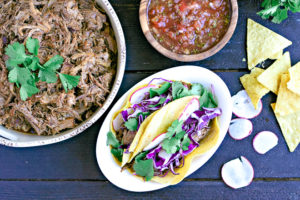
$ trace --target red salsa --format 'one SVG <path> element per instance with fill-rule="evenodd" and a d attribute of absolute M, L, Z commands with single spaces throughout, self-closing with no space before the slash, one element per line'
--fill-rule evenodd
<path fill-rule="evenodd" d="M 196 54 L 211 48 L 221 40 L 228 28 L 231 16 L 230 9 L 230 5 L 228 0 L 151 0 L 148 9 L 148 21 L 151 33 L 161 45 L 174 52 L 180 54 Z"/>

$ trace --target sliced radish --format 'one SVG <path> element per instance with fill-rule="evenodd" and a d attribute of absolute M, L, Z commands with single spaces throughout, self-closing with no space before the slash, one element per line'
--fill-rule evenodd
<path fill-rule="evenodd" d="M 241 140 L 247 137 L 252 133 L 253 127 L 252 123 L 250 120 L 241 118 L 236 118 L 238 119 L 233 119 L 230 124 L 229 129 L 229 134 L 233 139 L 237 140 Z"/>
<path fill-rule="evenodd" d="M 172 81 L 162 78 L 154 78 L 149 82 L 149 86 L 151 84 L 156 85 L 160 85 L 164 83 L 165 82 L 173 83 L 172 82 Z"/>
<path fill-rule="evenodd" d="M 237 158 L 228 162 L 224 164 L 221 170 L 221 174 L 222 178 L 225 183 L 225 184 L 234 189 L 236 189 L 244 187 L 249 185 L 252 181 L 254 177 L 254 170 L 252 164 L 243 156 L 239 157 L 241 158 Z"/>
<path fill-rule="evenodd" d="M 115 117 L 117 118 L 113 119 L 113 127 L 116 132 L 119 131 L 122 124 L 124 122 L 121 112 Z"/>
<path fill-rule="evenodd" d="M 153 139 L 151 143 L 147 146 L 145 147 L 143 151 L 147 151 L 152 149 L 154 148 L 159 144 L 165 139 L 165 134 L 167 133 L 163 133 L 159 135 Z"/>
<path fill-rule="evenodd" d="M 164 161 L 163 165 L 167 164 L 170 159 L 171 158 L 173 154 L 169 154 L 164 150 L 162 149 L 158 154 L 158 156 L 164 159 Z"/>
<path fill-rule="evenodd" d="M 278 144 L 278 139 L 277 135 L 272 132 L 268 131 L 262 131 L 255 136 L 253 140 L 253 147 L 257 153 L 262 154 L 264 154 L 273 148 Z"/>
<path fill-rule="evenodd" d="M 245 90 L 240 90 L 236 95 L 232 96 L 233 106 L 233 112 L 237 117 L 242 118 L 250 119 L 254 118 L 260 114 L 262 110 L 263 106 L 261 101 L 259 101 L 258 108 L 259 109 L 255 109 L 252 103 L 250 98 Z"/>
<path fill-rule="evenodd" d="M 133 92 L 129 99 L 130 103 L 132 104 L 136 104 L 140 102 L 144 99 L 146 93 L 149 92 L 150 88 L 156 88 L 159 86 L 153 85 L 148 85 L 143 87 L 142 87 Z"/>
<path fill-rule="evenodd" d="M 193 98 L 188 104 L 185 108 L 183 112 L 181 114 L 179 118 L 179 121 L 186 121 L 191 114 L 195 112 L 195 111 L 200 109 L 200 106 L 198 98 Z"/>

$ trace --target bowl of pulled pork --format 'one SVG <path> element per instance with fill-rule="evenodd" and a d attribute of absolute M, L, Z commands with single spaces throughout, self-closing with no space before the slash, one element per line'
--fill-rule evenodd
<path fill-rule="evenodd" d="M 115 12 L 107 0 L 30 0 L 26 1 L 2 0 L 0 5 L 0 144 L 15 147 L 27 147 L 45 145 L 59 142 L 72 137 L 82 132 L 98 120 L 111 104 L 119 89 L 125 71 L 126 50 L 124 36 L 121 25 Z"/>

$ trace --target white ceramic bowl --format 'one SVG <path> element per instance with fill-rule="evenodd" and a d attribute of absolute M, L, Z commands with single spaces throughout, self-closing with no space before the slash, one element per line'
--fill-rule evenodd
<path fill-rule="evenodd" d="M 181 66 L 165 70 L 152 75 L 138 83 L 134 87 L 145 84 L 154 78 L 163 78 L 173 80 L 180 80 L 192 83 L 201 83 L 207 88 L 213 85 L 218 105 L 222 110 L 222 114 L 219 119 L 220 125 L 220 136 L 216 145 L 208 152 L 194 159 L 188 172 L 187 176 L 193 173 L 208 161 L 219 147 L 227 132 L 232 115 L 232 102 L 230 93 L 226 85 L 220 77 L 211 71 L 202 67 L 192 66 Z M 119 187 L 128 191 L 141 192 L 156 190 L 166 187 L 167 185 L 151 182 L 145 182 L 135 177 L 126 170 L 121 172 L 120 166 L 117 165 L 110 152 L 110 148 L 106 144 L 107 134 L 110 129 L 109 125 L 112 118 L 113 113 L 120 109 L 128 94 L 131 92 L 132 88 L 128 92 L 121 97 L 108 114 L 100 130 L 96 147 L 96 153 L 98 164 L 102 172 L 110 182 Z"/>
<path fill-rule="evenodd" d="M 118 48 L 118 52 L 117 71 L 113 85 L 112 90 L 104 104 L 102 108 L 97 109 L 95 113 L 88 119 L 73 129 L 69 130 L 53 136 L 42 136 L 26 134 L 11 130 L 9 130 L 2 126 L 0 126 L 0 144 L 12 147 L 30 147 L 37 146 L 46 145 L 63 141 L 77 135 L 82 132 L 89 127 L 99 119 L 108 108 L 112 102 L 116 95 L 118 91 L 122 81 L 124 75 L 126 58 L 126 50 L 124 34 L 119 20 L 114 10 L 110 4 L 108 0 L 96 0 L 100 7 L 104 9 L 110 20 L 112 27 L 114 31 L 117 43 Z"/>

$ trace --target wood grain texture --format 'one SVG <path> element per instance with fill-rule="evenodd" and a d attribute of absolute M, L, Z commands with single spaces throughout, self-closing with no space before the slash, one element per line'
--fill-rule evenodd
<path fill-rule="evenodd" d="M 49 182 L 41 181 L 28 182 L 16 181 L 0 181 L 1 193 L 1 199 L 10 200 L 12 199 L 17 200 L 32 199 L 30 200 L 45 199 L 50 200 L 55 199 L 90 200 L 99 199 L 104 200 L 127 199 L 134 200 L 147 199 L 155 200 L 170 199 L 175 200 L 179 199 L 192 200 L 213 200 L 226 199 L 230 200 L 234 199 L 251 200 L 259 200 L 257 199 L 272 200 L 278 199 L 283 200 L 298 200 L 300 195 L 300 184 L 294 181 L 267 182 L 261 181 L 254 181 L 250 186 L 234 191 L 226 186 L 222 181 L 205 181 L 201 182 L 195 181 L 183 182 L 177 185 L 153 192 L 141 193 L 135 193 L 124 191 L 111 185 L 109 182 L 98 182 L 90 181 L 83 182 L 67 181 L 63 182 L 53 181 Z"/>
<path fill-rule="evenodd" d="M 73 179 L 106 180 L 98 168 L 95 157 L 95 146 L 97 135 L 104 118 L 103 116 L 100 120 L 85 132 L 67 141 L 57 144 L 41 147 L 16 149 L 0 146 L 0 179 L 47 179 L 54 180 Z M 256 118 L 252 120 L 254 127 L 253 133 L 247 138 L 241 141 L 235 141 L 227 135 L 219 149 L 216 153 L 204 166 L 188 178 L 209 178 L 220 179 L 220 168 L 225 162 L 242 155 L 247 157 L 253 165 L 255 169 L 255 178 L 261 178 L 300 177 L 299 163 L 300 152 L 298 148 L 294 153 L 289 153 L 275 118 L 269 104 L 275 101 L 275 95 L 269 94 L 263 100 L 264 109 L 262 113 Z M 279 138 L 279 145 L 265 155 L 260 155 L 255 152 L 252 147 L 252 140 L 255 134 L 263 130 L 273 131 Z M 217 74 L 222 78 L 229 87 L 231 94 L 234 94 L 242 88 L 238 78 L 245 72 L 218 72 Z M 127 73 L 124 78 L 124 81 L 115 101 L 133 85 L 151 73 Z"/>
<path fill-rule="evenodd" d="M 255 13 L 259 11 L 259 5 L 261 1 L 257 0 L 238 0 L 239 10 L 239 17 L 236 30 L 228 44 L 219 52 L 213 56 L 203 61 L 188 63 L 212 69 L 220 69 L 224 70 L 229 69 L 242 69 L 246 71 L 247 67 L 246 63 L 241 60 L 246 57 L 246 48 L 245 44 L 246 36 L 246 30 L 247 18 L 250 18 L 265 26 L 286 37 L 294 43 L 285 50 L 290 51 L 293 65 L 300 60 L 300 42 L 299 38 L 300 26 L 300 13 L 292 14 L 294 13 L 289 12 L 289 18 L 280 24 L 275 24 L 267 20 L 263 20 Z M 160 70 L 181 65 L 186 63 L 171 60 L 157 52 L 148 42 L 142 32 L 138 18 L 139 14 L 139 0 L 110 0 L 119 17 L 125 33 L 127 48 L 127 70 Z"/>

